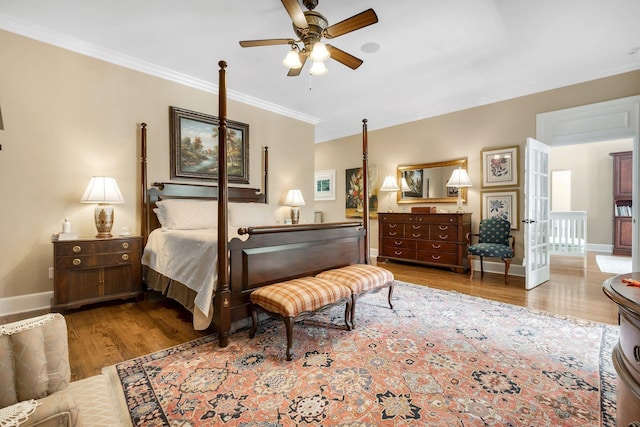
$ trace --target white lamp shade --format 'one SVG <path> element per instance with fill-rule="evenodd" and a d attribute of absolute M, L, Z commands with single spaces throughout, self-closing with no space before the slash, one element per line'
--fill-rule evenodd
<path fill-rule="evenodd" d="M 314 61 L 311 68 L 310 69 L 310 74 L 315 75 L 322 75 L 327 74 L 328 70 L 324 62 L 316 61 Z"/>
<path fill-rule="evenodd" d="M 321 42 L 316 42 L 313 47 L 309 58 L 313 61 L 324 61 L 330 57 L 330 53 L 327 48 L 325 44 Z"/>
<path fill-rule="evenodd" d="M 380 189 L 382 191 L 388 191 L 390 192 L 395 191 L 399 191 L 400 189 L 394 176 L 388 175 L 390 176 L 385 177 L 385 178 L 382 185 Z"/>
<path fill-rule="evenodd" d="M 81 199 L 81 203 L 100 203 L 104 204 L 115 203 L 124 203 L 124 199 L 114 178 L 102 176 L 93 176 L 91 179 L 89 184 L 86 189 L 84 194 Z"/>
<path fill-rule="evenodd" d="M 293 69 L 297 69 L 301 67 L 302 67 L 302 62 L 300 60 L 299 54 L 297 50 L 295 49 L 291 49 L 287 54 L 285 58 L 282 62 L 287 67 Z"/>
<path fill-rule="evenodd" d="M 285 199 L 284 204 L 290 206 L 304 206 L 305 204 L 303 197 L 300 190 L 298 189 L 291 189 L 293 190 L 289 190 L 287 194 Z"/>
<path fill-rule="evenodd" d="M 402 177 L 401 182 L 401 189 L 403 192 L 407 192 L 411 190 L 407 183 L 406 178 Z"/>
<path fill-rule="evenodd" d="M 458 188 L 463 187 L 471 187 L 472 185 L 469 177 L 465 169 L 459 168 L 454 170 L 449 180 L 446 185 L 448 187 L 454 187 Z"/>

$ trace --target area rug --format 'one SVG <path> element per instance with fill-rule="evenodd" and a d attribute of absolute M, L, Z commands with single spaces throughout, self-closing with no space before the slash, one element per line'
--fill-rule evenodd
<path fill-rule="evenodd" d="M 616 274 L 624 274 L 632 272 L 632 262 L 630 257 L 609 256 L 603 255 L 596 255 L 596 261 L 598 266 L 601 272 L 611 273 Z"/>
<path fill-rule="evenodd" d="M 286 339 L 282 322 L 274 319 L 263 321 L 255 338 L 250 339 L 246 330 L 231 335 L 229 347 L 219 348 L 213 335 L 118 364 L 105 370 L 118 378 L 133 424 L 137 426 L 341 426 L 345 427 L 425 425 L 436 426 L 615 426 L 616 395 L 615 388 L 616 373 L 612 366 L 611 351 L 618 339 L 619 327 L 553 315 L 457 293 L 397 282 L 393 310 L 387 306 L 384 293 L 366 295 L 358 300 L 356 329 L 347 331 L 342 320 L 344 310 L 338 307 L 305 319 L 294 326 L 293 361 L 285 361 Z"/>

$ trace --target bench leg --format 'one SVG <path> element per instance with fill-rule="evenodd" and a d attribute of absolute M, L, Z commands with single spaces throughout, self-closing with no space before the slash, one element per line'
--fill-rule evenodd
<path fill-rule="evenodd" d="M 286 360 L 291 362 L 292 358 L 291 351 L 292 346 L 293 334 L 293 330 L 294 318 L 290 317 L 283 317 L 284 324 L 285 324 L 287 344 L 286 355 Z"/>
<path fill-rule="evenodd" d="M 393 308 L 392 299 L 394 288 L 394 284 L 392 281 L 389 285 L 388 300 L 389 305 L 392 310 Z"/>
<path fill-rule="evenodd" d="M 352 293 L 351 300 L 347 300 L 345 311 L 345 323 L 347 327 L 347 330 L 351 330 L 355 328 L 355 315 L 356 295 Z"/>
<path fill-rule="evenodd" d="M 256 308 L 254 304 L 250 304 L 251 313 L 252 321 L 252 327 L 249 333 L 249 337 L 252 338 L 254 337 L 258 327 L 258 323 L 257 312 Z"/>

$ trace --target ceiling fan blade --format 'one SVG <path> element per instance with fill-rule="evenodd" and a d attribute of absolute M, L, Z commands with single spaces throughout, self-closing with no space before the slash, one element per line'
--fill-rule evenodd
<path fill-rule="evenodd" d="M 292 20 L 295 27 L 304 29 L 308 28 L 308 24 L 306 18 L 302 9 L 300 5 L 297 0 L 281 0 L 284 6 Z"/>
<path fill-rule="evenodd" d="M 287 76 L 299 76 L 301 72 L 304 67 L 307 57 L 307 54 L 299 53 L 300 60 L 302 64 L 302 66 L 296 69 L 291 68 L 288 73 Z"/>
<path fill-rule="evenodd" d="M 346 52 L 331 45 L 327 44 L 326 46 L 330 53 L 330 57 L 335 60 L 354 70 L 358 68 L 363 62 L 362 60 Z"/>
<path fill-rule="evenodd" d="M 290 44 L 296 41 L 293 39 L 266 39 L 264 40 L 248 40 L 239 42 L 240 46 L 245 47 L 251 47 L 264 46 L 275 45 Z"/>
<path fill-rule="evenodd" d="M 365 11 L 337 23 L 326 28 L 325 33 L 328 39 L 339 36 L 362 28 L 377 23 L 378 21 L 378 17 L 373 9 L 369 9 Z"/>

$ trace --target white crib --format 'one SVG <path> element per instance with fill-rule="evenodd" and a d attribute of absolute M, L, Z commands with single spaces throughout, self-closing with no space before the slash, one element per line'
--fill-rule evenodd
<path fill-rule="evenodd" d="M 549 250 L 550 254 L 555 254 L 573 256 L 580 256 L 584 258 L 584 262 L 586 267 L 587 245 L 587 211 L 571 211 L 565 212 L 555 211 L 551 211 L 549 225 Z"/>

